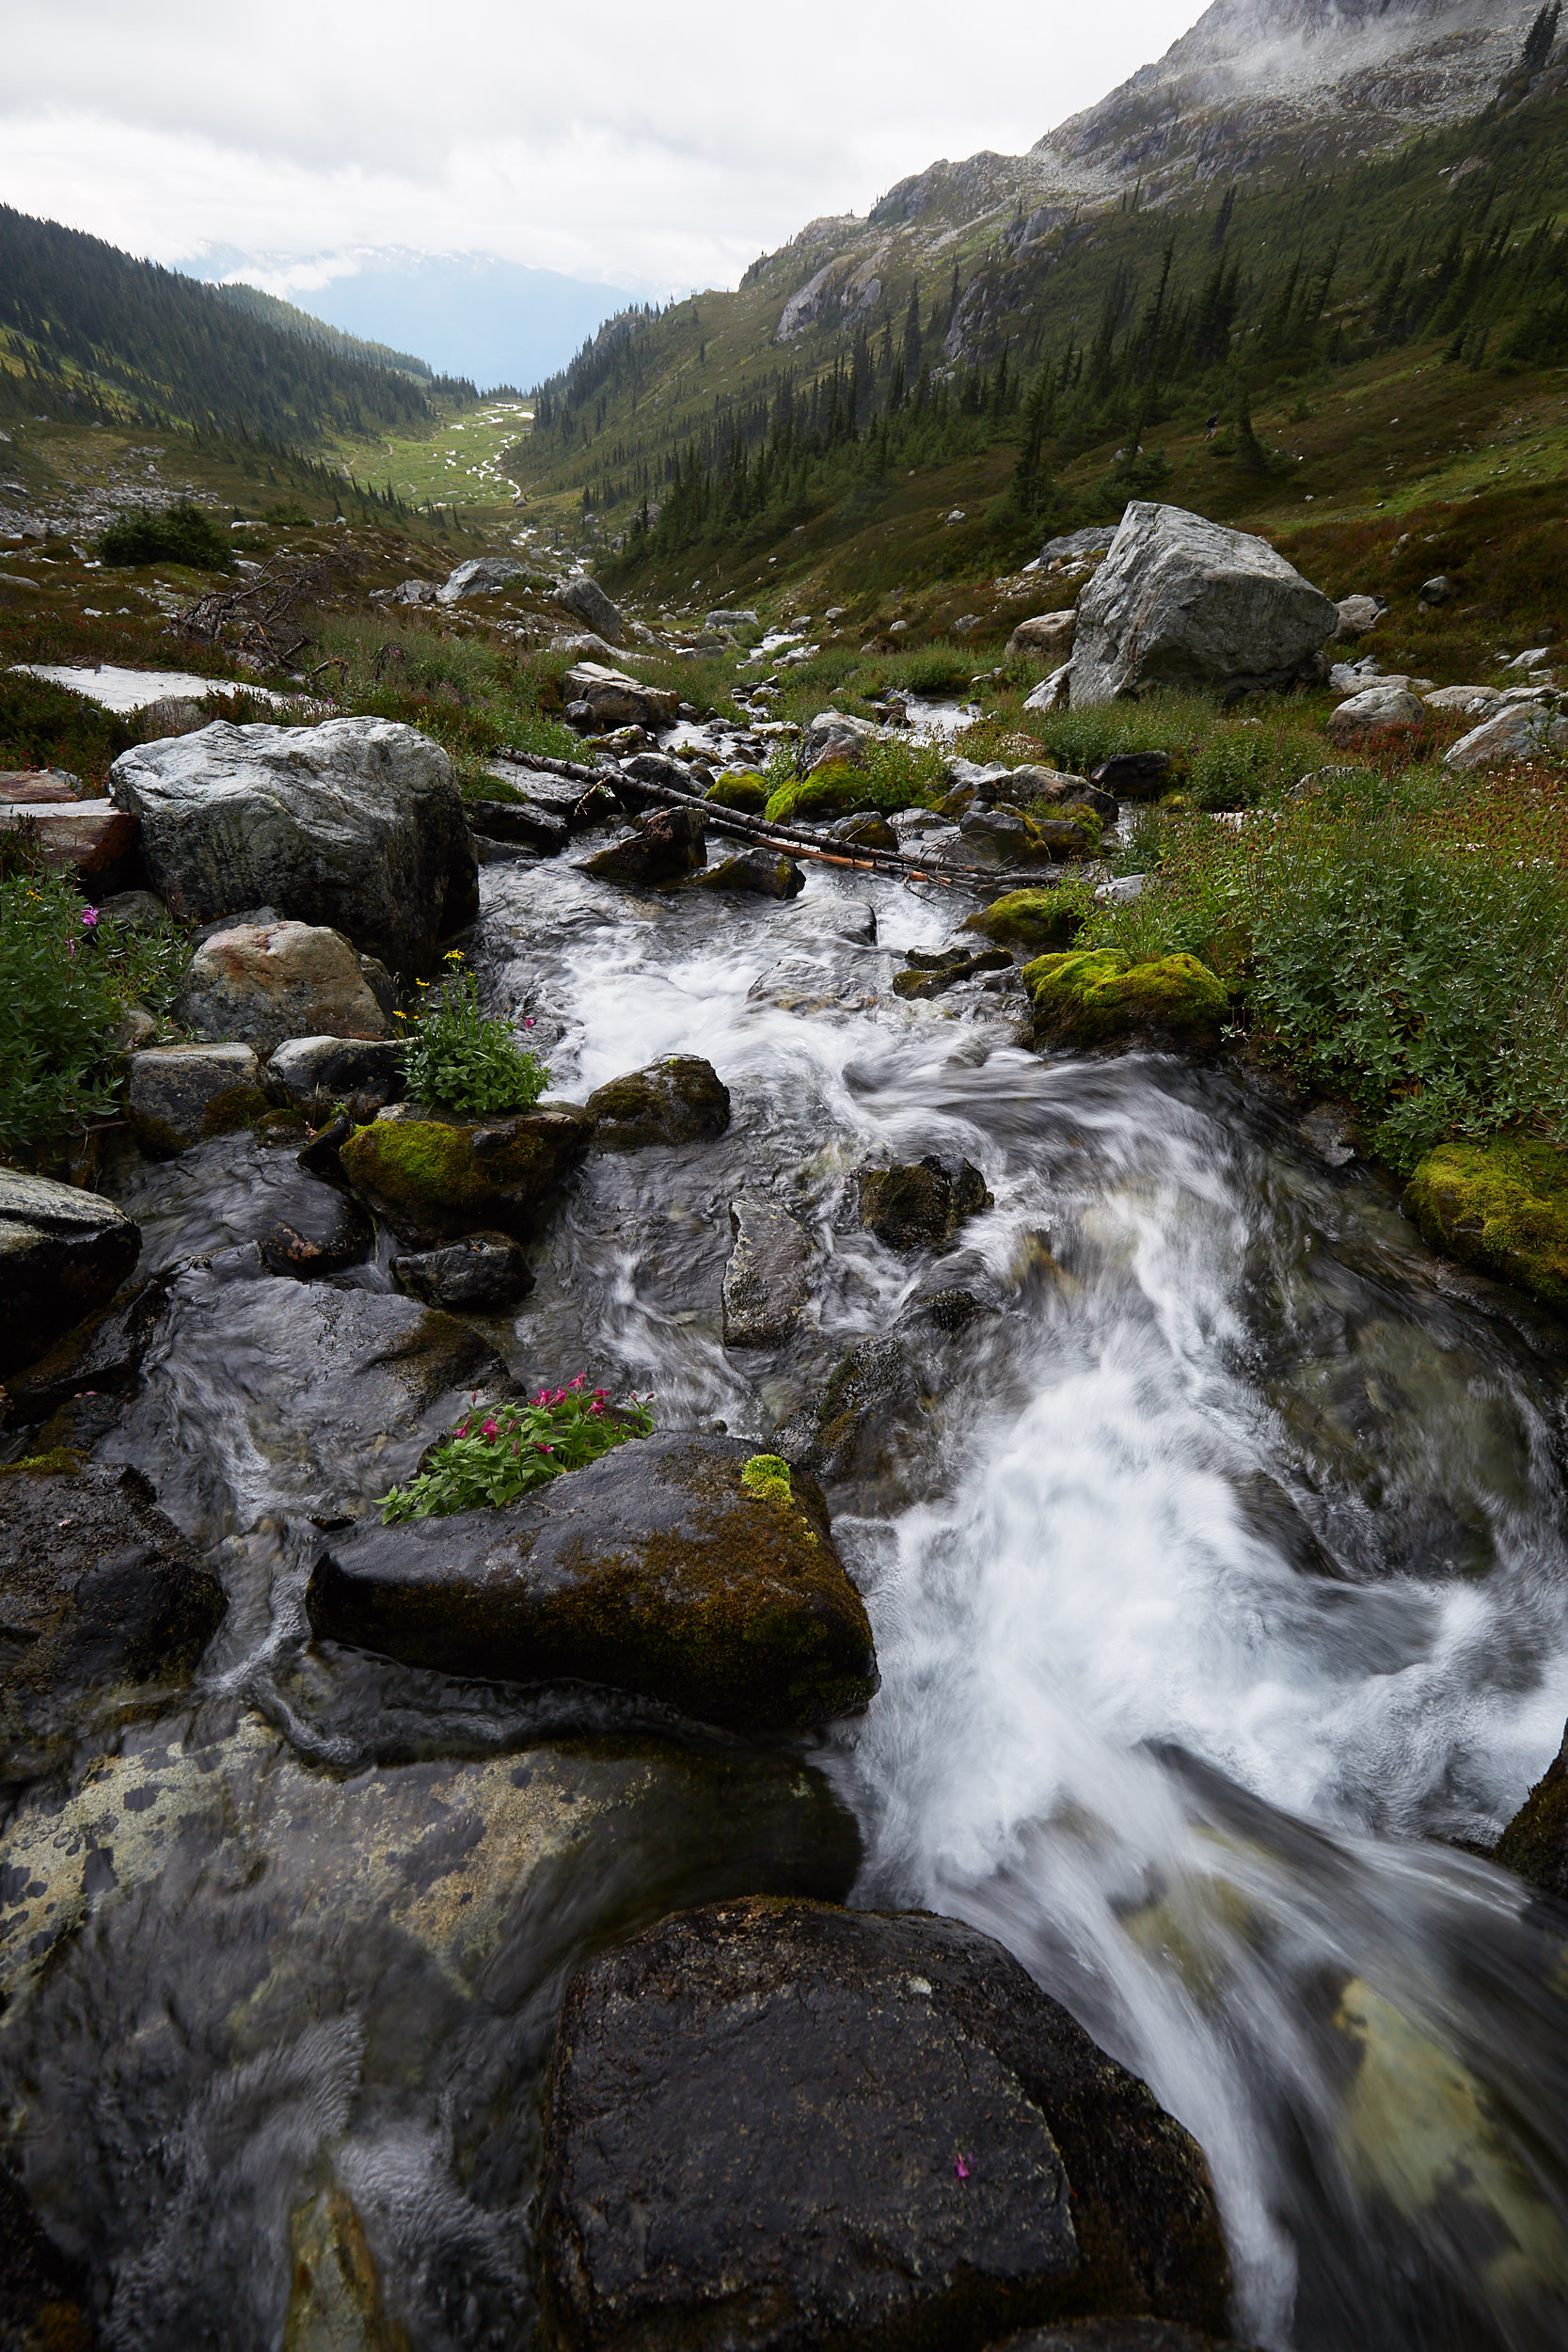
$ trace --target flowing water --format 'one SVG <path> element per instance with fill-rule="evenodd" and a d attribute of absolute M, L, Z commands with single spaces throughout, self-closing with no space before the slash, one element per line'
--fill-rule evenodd
<path fill-rule="evenodd" d="M 849 1851 L 834 1792 L 861 1827 L 856 1899 L 952 1912 L 994 1933 L 1187 2123 L 1208 2151 L 1237 2269 L 1237 2334 L 1282 2352 L 1544 2350 L 1568 2336 L 1568 1918 L 1479 1856 L 1555 1753 L 1568 1708 L 1560 1343 L 1514 1301 L 1436 1264 L 1374 1179 L 1327 1168 L 1276 1108 L 1226 1078 L 1160 1058 L 1042 1059 L 1019 1044 L 1016 993 L 904 1006 L 886 993 L 895 948 L 943 943 L 964 902 L 815 871 L 797 903 L 616 896 L 562 864 L 489 867 L 475 959 L 491 999 L 530 1015 L 565 1096 L 673 1051 L 706 1056 L 733 1091 L 734 1123 L 717 1145 L 594 1159 L 562 1198 L 522 1309 L 431 1357 L 378 1259 L 335 1290 L 264 1278 L 248 1245 L 293 1158 L 240 1138 L 122 1180 L 173 1301 L 137 1396 L 100 1450 L 146 1468 L 174 1518 L 218 1550 L 231 1608 L 196 1701 L 133 1734 L 10 1833 L 40 1892 L 0 2039 L 5 2097 L 44 2217 L 114 2280 L 107 2341 L 125 2345 L 278 2344 L 302 2196 L 346 2192 L 421 2346 L 523 2342 L 536 2081 L 564 1973 L 585 1946 L 668 1906 L 749 1883 L 829 1888 Z M 654 1392 L 659 1422 L 768 1438 L 860 1343 L 902 1338 L 916 1372 L 830 1487 L 840 1542 L 873 1614 L 883 1685 L 868 1712 L 814 1741 L 752 1750 L 605 1694 L 460 1686 L 304 1645 L 301 1595 L 316 1522 L 354 1509 L 405 1470 L 494 1354 L 529 1381 L 575 1374 Z M 718 1308 L 732 1199 L 743 1188 L 785 1200 L 821 1244 L 812 1305 L 799 1336 L 771 1354 L 726 1354 Z M 933 1152 L 980 1167 L 994 1199 L 945 1260 L 896 1258 L 857 1225 L 854 1169 Z M 944 1286 L 974 1303 L 938 1328 L 925 1304 Z M 48 1853 L 66 1851 L 76 1876 L 58 1899 Z"/>

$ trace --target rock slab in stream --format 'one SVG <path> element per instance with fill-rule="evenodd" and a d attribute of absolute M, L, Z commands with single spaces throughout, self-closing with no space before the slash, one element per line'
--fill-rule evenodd
<path fill-rule="evenodd" d="M 18 1468 L 0 1472 L 0 1621 L 7 1638 L 0 1651 L 0 1777 L 13 1781 L 39 1772 L 88 1717 L 121 1720 L 140 1685 L 153 1684 L 159 1695 L 186 1679 L 225 1613 L 223 1589 L 196 1550 L 155 1505 L 152 1490 L 135 1470 Z"/>
<path fill-rule="evenodd" d="M 965 1159 L 955 1175 L 937 1156 L 927 1154 L 919 1163 L 861 1171 L 857 1182 L 861 1221 L 890 1248 L 905 1252 L 923 1248 L 942 1248 L 951 1241 L 959 1224 L 993 1204 L 982 1173 Z"/>
<path fill-rule="evenodd" d="M 590 1093 L 584 1108 L 597 1120 L 594 1146 L 602 1152 L 634 1150 L 660 1144 L 677 1145 L 714 1140 L 730 1126 L 731 1096 L 710 1063 L 698 1057 L 674 1056 L 606 1083 Z"/>
<path fill-rule="evenodd" d="M 566 1104 L 473 1125 L 421 1120 L 379 1120 L 355 1133 L 340 1149 L 338 1164 L 356 1195 L 402 1239 L 419 1250 L 480 1231 L 497 1230 L 523 1241 L 534 1235 L 560 1184 L 588 1152 L 596 1124 L 590 1111 Z"/>
<path fill-rule="evenodd" d="M 752 1347 L 777 1344 L 794 1330 L 809 1293 L 809 1267 L 816 1253 L 811 1235 L 789 1211 L 764 1196 L 742 1196 L 730 1204 L 733 1244 L 721 1284 L 723 1336 L 727 1346 Z"/>
<path fill-rule="evenodd" d="M 547 2344 L 582 2352 L 675 2344 L 689 2352 L 876 2352 L 905 2344 L 974 2352 L 1020 2325 L 1080 2313 L 1144 2312 L 1212 2329 L 1223 2328 L 1230 2278 L 1205 2162 L 1190 2136 L 988 1936 L 952 1920 L 755 1899 L 677 1915 L 579 1968 L 563 2006 L 549 2084 L 540 2234 Z"/>
<path fill-rule="evenodd" d="M 735 1438 L 663 1433 L 630 1441 L 514 1505 L 362 1528 L 322 1551 L 310 1577 L 306 1604 L 314 1633 L 445 1673 L 522 1681 L 576 1679 L 640 1692 L 699 1720 L 748 1729 L 790 1729 L 824 1721 L 867 1701 L 878 1685 L 869 1620 L 834 1549 L 819 1487 Z"/>
<path fill-rule="evenodd" d="M 404 1294 L 451 1312 L 483 1312 L 512 1305 L 533 1289 L 535 1279 L 520 1246 L 504 1234 L 478 1232 L 436 1250 L 395 1257 L 389 1269 L 394 1281 Z"/>
<path fill-rule="evenodd" d="M 245 1042 L 263 1053 L 297 1038 L 325 1035 L 361 1040 L 387 1039 L 390 1015 L 377 996 L 396 1002 L 389 977 L 372 959 L 361 959 L 341 932 L 325 927 L 284 921 L 266 925 L 246 924 L 211 933 L 197 949 L 181 992 L 180 1016 L 184 1025 L 200 1038 Z"/>
<path fill-rule="evenodd" d="M 136 747 L 115 761 L 109 782 L 118 805 L 140 817 L 143 860 L 161 898 L 186 918 L 214 919 L 237 909 L 271 904 L 284 916 L 338 930 L 399 973 L 433 970 L 444 938 L 471 921 L 478 910 L 478 865 L 451 761 L 442 747 L 405 724 L 370 718 L 342 718 L 308 729 L 218 723 L 192 735 Z"/>
<path fill-rule="evenodd" d="M 108 1300 L 135 1266 L 141 1248 L 140 1228 L 110 1200 L 96 1193 L 9 1168 L 0 1168 L 0 1375 L 36 1360 L 55 1339 Z"/>
<path fill-rule="evenodd" d="M 1080 597 L 1069 683 L 1072 707 L 1093 707 L 1163 687 L 1243 692 L 1283 687 L 1311 673 L 1320 650 L 1338 627 L 1337 607 L 1261 539 L 1172 506 L 1136 501 L 1128 504 L 1109 550 Z"/>
<path fill-rule="evenodd" d="M 785 901 L 799 896 L 806 884 L 801 867 L 791 858 L 782 852 L 759 847 L 726 858 L 720 866 L 701 877 L 701 887 L 721 893 L 760 896 Z"/>
<path fill-rule="evenodd" d="M 596 852 L 583 862 L 582 870 L 597 878 L 631 885 L 656 885 L 682 881 L 704 866 L 706 856 L 705 830 L 700 813 L 687 808 L 660 808 L 636 821 L 636 831 L 627 838 Z"/>

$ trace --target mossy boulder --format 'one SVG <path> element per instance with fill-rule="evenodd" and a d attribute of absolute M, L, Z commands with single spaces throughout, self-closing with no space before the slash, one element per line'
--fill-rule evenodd
<path fill-rule="evenodd" d="M 1568 1154 L 1541 1139 L 1516 1135 L 1484 1143 L 1458 1142 L 1441 1145 L 1419 1163 L 1407 1184 L 1402 1205 L 1431 1247 L 1468 1266 L 1517 1286 L 1558 1312 L 1568 1311 Z"/>
<path fill-rule="evenodd" d="M 358 1130 L 341 1146 L 338 1164 L 356 1197 L 416 1249 L 477 1232 L 498 1230 L 522 1241 L 537 1232 L 550 1197 L 594 1141 L 596 1121 L 591 1110 L 562 1104 L 483 1124 L 456 1124 L 436 1120 L 381 1120 Z"/>
<path fill-rule="evenodd" d="M 1028 888 L 1007 893 L 968 916 L 959 928 L 1002 945 L 1025 948 L 1035 953 L 1065 951 L 1071 946 L 1087 913 L 1087 896 L 1078 884 L 1066 889 Z"/>
<path fill-rule="evenodd" d="M 714 1140 L 729 1127 L 731 1112 L 730 1095 L 709 1062 L 700 1057 L 677 1055 L 608 1082 L 589 1095 L 585 1108 L 597 1121 L 594 1146 L 602 1152 L 634 1150 L 655 1145 L 676 1145 Z"/>
<path fill-rule="evenodd" d="M 1143 2313 L 1217 2334 L 1226 2325 L 1231 2274 L 1203 2153 L 1139 2079 L 1111 2059 L 997 1942 L 958 1920 L 760 1898 L 679 1912 L 584 1962 L 563 2004 L 547 2090 L 539 2237 L 546 2343 L 578 2347 L 681 2346 L 682 2351 L 976 2352 L 1020 2327 L 1087 2313 Z"/>
<path fill-rule="evenodd" d="M 882 806 L 885 796 L 868 773 L 847 758 L 832 758 L 802 780 L 792 782 L 777 789 L 766 803 L 766 819 L 774 824 L 826 821 Z"/>
<path fill-rule="evenodd" d="M 742 813 L 760 816 L 766 808 L 768 798 L 768 785 L 763 775 L 754 771 L 731 771 L 721 774 L 702 797 L 718 806 Z"/>
<path fill-rule="evenodd" d="M 1181 953 L 1136 963 L 1124 949 L 1107 947 L 1041 955 L 1023 967 L 1022 977 L 1032 1004 L 1036 1045 L 1107 1049 L 1146 1046 L 1209 1052 L 1217 1045 L 1227 1007 L 1227 992 L 1217 977 L 1193 955 Z"/>
<path fill-rule="evenodd" d="M 937 1155 L 929 1154 L 917 1163 L 861 1170 L 858 1180 L 860 1221 L 889 1247 L 905 1253 L 922 1248 L 941 1248 L 950 1242 L 960 1223 L 992 1205 L 992 1197 L 980 1171 L 965 1159 L 955 1173 L 947 1168 Z"/>
<path fill-rule="evenodd" d="M 869 1620 L 833 1547 L 825 1503 L 816 1481 L 724 1437 L 665 1434 L 631 1442 L 513 1505 L 362 1530 L 337 1541 L 315 1563 L 307 1602 L 313 1631 L 417 1665 L 460 1675 L 526 1681 L 571 1678 L 635 1692 L 704 1721 L 748 1730 L 799 1729 L 866 1703 L 878 1680 Z"/>

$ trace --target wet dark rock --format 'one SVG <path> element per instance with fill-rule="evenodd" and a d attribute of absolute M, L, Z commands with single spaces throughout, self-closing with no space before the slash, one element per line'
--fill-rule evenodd
<path fill-rule="evenodd" d="M 838 1486 L 852 1483 L 886 1495 L 900 1480 L 909 1455 L 929 1454 L 925 1395 L 918 1351 L 905 1337 L 886 1336 L 863 1341 L 846 1354 L 823 1390 L 776 1430 L 771 1441 L 784 1457 Z"/>
<path fill-rule="evenodd" d="M 404 1294 L 451 1312 L 483 1312 L 511 1306 L 533 1289 L 535 1279 L 520 1246 L 504 1234 L 478 1232 L 437 1250 L 394 1257 L 390 1269 L 393 1280 Z"/>
<path fill-rule="evenodd" d="M 341 1168 L 340 1157 L 341 1148 L 356 1130 L 356 1120 L 346 1112 L 339 1112 L 296 1154 L 296 1164 L 303 1172 L 346 1187 L 348 1181 Z"/>
<path fill-rule="evenodd" d="M 86 2307 L 87 2275 L 47 2237 L 23 2190 L 0 2165 L 0 2344 L 8 2352 L 89 2352 L 97 2338 Z"/>
<path fill-rule="evenodd" d="M 683 880 L 705 866 L 706 855 L 705 833 L 702 818 L 695 810 L 659 807 L 639 820 L 632 836 L 596 852 L 584 862 L 583 870 L 598 878 L 626 884 L 656 885 Z"/>
<path fill-rule="evenodd" d="M 988 2347 L 988 2352 L 1244 2352 L 1228 2339 L 1220 2338 L 1147 2316 L 1085 2320 L 1022 2331 Z"/>
<path fill-rule="evenodd" d="M 270 1101 L 281 1107 L 294 1107 L 309 1119 L 323 1122 L 340 1102 L 358 1120 L 367 1120 L 388 1103 L 400 1100 L 404 1090 L 400 1040 L 360 1040 L 331 1036 L 297 1036 L 277 1046 L 262 1073 L 262 1087 Z"/>
<path fill-rule="evenodd" d="M 323 1552 L 312 1572 L 306 1600 L 313 1633 L 447 1673 L 531 1681 L 570 1677 L 641 1692 L 702 1721 L 751 1729 L 785 1729 L 820 1722 L 867 1701 L 878 1683 L 869 1622 L 833 1547 L 825 1504 L 816 1483 L 729 1438 L 663 1434 L 625 1442 L 596 1462 L 507 1507 L 360 1529 Z"/>
<path fill-rule="evenodd" d="M 39 1773 L 87 1721 L 122 1721 L 147 1685 L 158 1698 L 186 1680 L 224 1614 L 223 1588 L 195 1549 L 156 1507 L 152 1490 L 135 1470 L 77 1470 L 73 1462 L 40 1457 L 38 1468 L 24 1462 L 0 1473 L 0 1775 L 12 1781 Z"/>
<path fill-rule="evenodd" d="M 897 851 L 900 846 L 896 833 L 884 815 L 871 811 L 836 819 L 825 829 L 823 837 L 826 844 L 841 844 L 844 848 Z"/>
<path fill-rule="evenodd" d="M 962 1221 L 992 1205 L 992 1198 L 979 1170 L 964 1160 L 955 1175 L 936 1155 L 927 1154 L 917 1164 L 861 1171 L 858 1182 L 860 1221 L 889 1247 L 901 1251 L 946 1246 Z"/>
<path fill-rule="evenodd" d="M 1001 804 L 976 807 L 960 819 L 958 830 L 964 854 L 978 861 L 1004 864 L 1041 865 L 1087 855 L 1093 844 L 1089 833 L 1068 818 L 1033 818 L 1016 808 Z"/>
<path fill-rule="evenodd" d="M 135 747 L 116 760 L 109 780 L 118 805 L 140 817 L 142 855 L 155 890 L 188 918 L 208 918 L 267 902 L 283 916 L 337 929 L 398 972 L 429 972 L 439 959 L 441 941 L 472 920 L 478 909 L 478 878 L 472 843 L 451 761 L 442 747 L 405 724 L 355 716 L 307 728 L 216 723 L 191 735 Z"/>
<path fill-rule="evenodd" d="M 999 943 L 1024 948 L 1031 954 L 1069 948 L 1082 926 L 1085 913 L 1082 893 L 1047 888 L 1028 888 L 1007 892 L 966 918 L 960 929 L 965 932 L 975 932 Z"/>
<path fill-rule="evenodd" d="M 593 1140 L 597 1151 L 614 1152 L 713 1140 L 728 1129 L 731 1114 L 731 1097 L 709 1062 L 697 1057 L 675 1056 L 608 1082 L 591 1092 L 584 1107 L 598 1122 Z"/>
<path fill-rule="evenodd" d="M 45 1420 L 83 1391 L 119 1392 L 131 1385 L 167 1306 L 166 1290 L 163 1280 L 144 1281 L 130 1298 L 118 1300 L 87 1316 L 35 1362 L 7 1375 L 6 1389 L 14 1417 L 24 1423 Z"/>
<path fill-rule="evenodd" d="M 1085 2312 L 1146 2312 L 1207 2329 L 1224 2328 L 1230 2277 L 1207 2169 L 1192 2137 L 990 1938 L 953 1920 L 753 1900 L 680 1914 L 584 1963 L 568 1988 L 549 2081 L 540 2233 L 547 2343 L 583 2352 L 644 2344 L 697 2352 L 883 2352 L 895 2344 L 978 2352 L 1006 2328 Z"/>
<path fill-rule="evenodd" d="M 730 1215 L 734 1242 L 722 1279 L 721 1295 L 724 1342 L 727 1346 L 751 1347 L 777 1344 L 793 1332 L 809 1294 L 809 1269 L 816 1252 L 812 1236 L 787 1209 L 764 1196 L 745 1195 L 731 1202 Z"/>
<path fill-rule="evenodd" d="M 268 1108 L 256 1053 L 246 1044 L 208 1044 L 147 1048 L 131 1055 L 128 1065 L 127 1104 L 131 1130 L 141 1150 L 152 1158 L 169 1158 L 212 1136 L 248 1124 Z"/>
<path fill-rule="evenodd" d="M 702 875 L 700 886 L 715 891 L 742 895 L 758 895 L 784 901 L 798 897 L 805 887 L 805 877 L 800 865 L 782 852 L 759 847 L 725 859 L 719 866 Z"/>
<path fill-rule="evenodd" d="M 374 1239 L 372 1224 L 356 1201 L 330 1184 L 302 1174 L 282 1198 L 273 1196 L 279 1214 L 258 1240 L 262 1262 L 273 1274 L 305 1279 L 339 1273 L 369 1257 Z"/>
<path fill-rule="evenodd" d="M 989 973 L 1013 970 L 1013 958 L 1004 947 L 972 952 L 961 949 L 947 951 L 940 958 L 911 950 L 906 958 L 908 969 L 893 977 L 894 994 L 909 1000 L 925 1000 L 942 994 L 961 981 L 977 978 Z"/>
<path fill-rule="evenodd" d="M 339 1149 L 339 1166 L 356 1197 L 416 1250 L 479 1231 L 499 1230 L 522 1241 L 535 1234 L 561 1183 L 587 1153 L 596 1127 L 592 1113 L 572 1104 L 560 1105 L 470 1126 L 435 1118 L 380 1119 L 352 1135 Z"/>
<path fill-rule="evenodd" d="M 571 830 L 575 833 L 618 822 L 622 817 L 621 805 L 615 794 L 607 785 L 599 784 L 588 787 L 575 805 L 571 820 Z"/>
<path fill-rule="evenodd" d="M 567 846 L 571 831 L 566 816 L 531 801 L 520 802 L 484 799 L 474 802 L 469 808 L 470 822 L 477 834 L 491 841 L 529 848 L 544 857 L 558 854 Z"/>
<path fill-rule="evenodd" d="M 0 1168 L 0 1376 L 35 1359 L 43 1347 L 110 1298 L 136 1263 L 141 1245 L 140 1228 L 103 1195 L 12 1169 Z"/>
<path fill-rule="evenodd" d="M 1156 798 L 1171 787 L 1177 766 L 1172 755 L 1162 751 L 1115 753 L 1091 771 L 1090 782 L 1119 800 L 1147 800 Z"/>
<path fill-rule="evenodd" d="M 1523 1805 L 1505 1826 L 1495 1851 L 1495 1859 L 1549 1895 L 1568 1901 L 1568 1732 L 1566 1728 L 1562 1745 L 1540 1781 L 1531 1788 Z"/>
<path fill-rule="evenodd" d="M 652 786 L 679 792 L 689 792 L 691 788 L 689 774 L 685 763 L 669 754 L 644 750 L 635 754 L 624 761 L 620 774 L 614 780 L 611 787 L 630 809 L 636 811 L 658 804 L 651 794 L 635 790 L 637 785 Z"/>

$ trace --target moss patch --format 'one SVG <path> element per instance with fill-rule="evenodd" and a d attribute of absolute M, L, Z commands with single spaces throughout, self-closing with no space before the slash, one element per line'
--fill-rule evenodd
<path fill-rule="evenodd" d="M 492 1226 L 523 1239 L 534 1230 L 546 1197 L 590 1145 L 594 1122 L 590 1115 L 574 1107 L 473 1126 L 432 1120 L 379 1120 L 356 1131 L 341 1149 L 340 1161 L 352 1190 L 399 1233 L 453 1238 Z"/>
<path fill-rule="evenodd" d="M 1439 1146 L 1416 1167 L 1402 1203 L 1430 1246 L 1462 1263 L 1514 1284 L 1558 1311 L 1568 1311 L 1568 1155 L 1539 1138 L 1518 1136 L 1481 1144 L 1457 1142 Z"/>
<path fill-rule="evenodd" d="M 82 1458 L 73 1449 L 56 1447 L 40 1454 L 25 1457 L 10 1465 L 0 1467 L 0 1478 L 13 1477 L 24 1473 L 40 1476 L 76 1475 L 82 1469 Z"/>
<path fill-rule="evenodd" d="M 1124 949 L 1101 948 L 1042 955 L 1023 967 L 1022 977 L 1034 1010 L 1036 1044 L 1084 1047 L 1149 1044 L 1210 1051 L 1217 1043 L 1227 1005 L 1227 992 L 1214 974 L 1191 954 L 1180 953 L 1135 964 Z"/>
<path fill-rule="evenodd" d="M 214 1095 L 203 1108 L 202 1132 L 205 1138 L 254 1126 L 270 1115 L 274 1109 L 264 1093 L 255 1087 L 236 1086 Z"/>
<path fill-rule="evenodd" d="M 1069 949 L 1086 915 L 1091 901 L 1080 884 L 1056 889 L 1036 888 L 1010 892 L 967 917 L 961 928 L 1002 945 L 1022 946 L 1037 953 Z"/>
<path fill-rule="evenodd" d="M 784 785 L 768 798 L 764 814 L 770 824 L 793 821 L 823 821 L 888 805 L 901 805 L 863 769 L 847 761 L 835 759 L 826 762 L 804 780 Z"/>
<path fill-rule="evenodd" d="M 768 794 L 766 779 L 759 772 L 736 771 L 721 774 L 704 795 L 705 800 L 720 807 L 760 816 L 768 805 Z"/>

